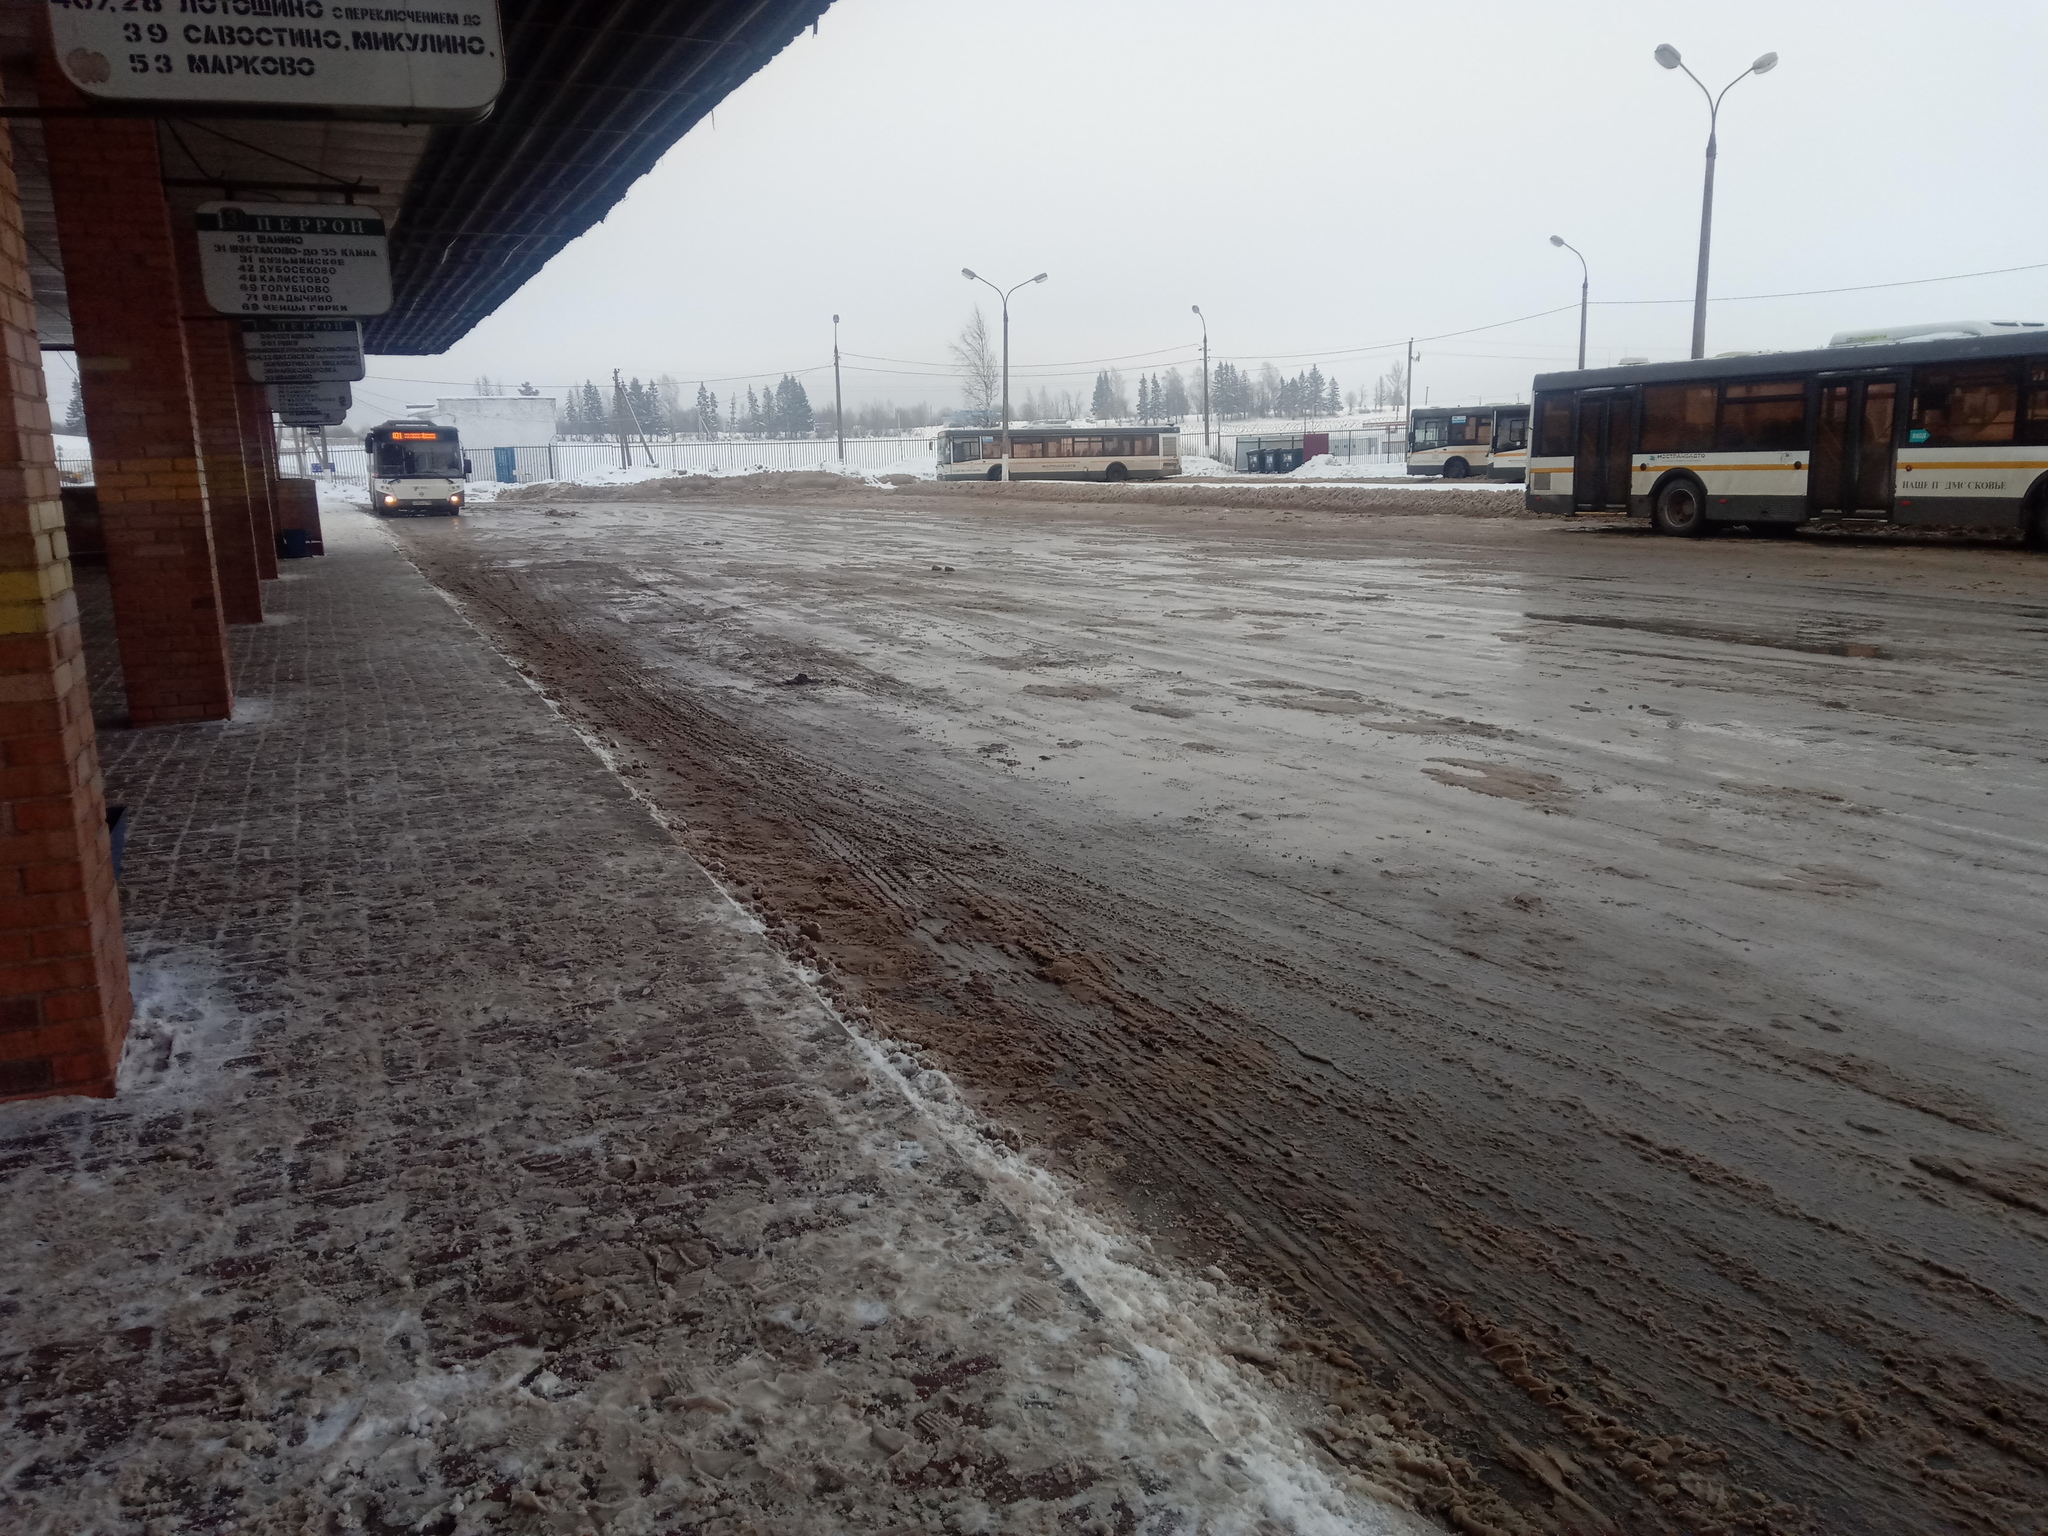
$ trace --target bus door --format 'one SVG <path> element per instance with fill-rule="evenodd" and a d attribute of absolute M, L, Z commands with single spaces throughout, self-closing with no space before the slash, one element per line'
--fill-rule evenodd
<path fill-rule="evenodd" d="M 1897 376 L 1821 376 L 1818 413 L 1808 484 L 1808 512 L 1870 513 L 1889 514 L 1892 506 L 1896 431 L 1902 380 Z"/>
<path fill-rule="evenodd" d="M 1629 505 L 1631 460 L 1635 434 L 1635 403 L 1633 389 L 1587 391 L 1578 396 L 1579 419 L 1573 470 L 1574 510 L 1597 511 Z"/>

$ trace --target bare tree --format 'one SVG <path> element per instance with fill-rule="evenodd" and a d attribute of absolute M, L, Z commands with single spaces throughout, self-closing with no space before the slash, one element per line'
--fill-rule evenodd
<path fill-rule="evenodd" d="M 486 376 L 479 375 L 475 381 L 475 392 L 478 397 L 495 397 L 503 393 L 503 386 L 491 380 Z"/>
<path fill-rule="evenodd" d="M 977 305 L 950 349 L 961 371 L 963 392 L 968 411 L 977 417 L 980 425 L 995 425 L 1001 402 L 1001 369 L 984 315 Z"/>
<path fill-rule="evenodd" d="M 1404 363 L 1397 361 L 1373 385 L 1373 404 L 1375 409 L 1384 410 L 1399 407 L 1405 397 L 1405 382 Z"/>

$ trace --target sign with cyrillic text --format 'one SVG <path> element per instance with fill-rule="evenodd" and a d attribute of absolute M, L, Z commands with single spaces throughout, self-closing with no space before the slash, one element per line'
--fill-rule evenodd
<path fill-rule="evenodd" d="M 352 392 L 347 383 L 317 383 L 313 384 L 269 385 L 266 391 L 271 409 L 286 425 L 301 426 L 339 425 L 352 404 Z"/>
<path fill-rule="evenodd" d="M 360 380 L 366 376 L 360 324 L 354 320 L 293 318 L 246 319 L 239 322 L 249 377 L 254 383 L 293 384 Z"/>
<path fill-rule="evenodd" d="M 375 210 L 350 205 L 218 202 L 202 204 L 197 211 L 197 233 L 204 290 L 209 303 L 222 314 L 254 317 L 347 318 L 382 315 L 392 306 L 386 228 Z"/>
<path fill-rule="evenodd" d="M 341 3 L 337 0 L 48 0 L 55 55 L 65 74 L 88 96 L 120 102 L 301 108 L 343 118 L 462 121 L 484 116 L 504 84 L 505 67 L 497 0 L 468 0 L 446 9 L 427 0 L 412 4 Z"/>

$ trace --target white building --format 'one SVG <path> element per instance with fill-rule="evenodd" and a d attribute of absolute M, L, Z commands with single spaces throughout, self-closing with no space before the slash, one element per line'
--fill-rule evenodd
<path fill-rule="evenodd" d="M 549 395 L 527 396 L 515 395 L 439 398 L 433 409 L 419 412 L 438 424 L 458 429 L 463 447 L 475 459 L 497 448 L 543 447 L 555 439 L 557 400 Z"/>

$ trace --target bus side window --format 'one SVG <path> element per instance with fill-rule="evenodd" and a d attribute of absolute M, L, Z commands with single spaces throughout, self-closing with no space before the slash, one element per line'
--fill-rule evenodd
<path fill-rule="evenodd" d="M 1805 380 L 1795 379 L 1722 386 L 1722 401 L 1716 447 L 1722 451 L 1755 451 L 1794 450 L 1807 447 Z"/>
<path fill-rule="evenodd" d="M 1915 376 L 1910 441 L 1937 445 L 2012 443 L 2019 400 L 2015 370 L 2003 365 L 1977 365 L 1917 371 Z"/>
<path fill-rule="evenodd" d="M 2037 362 L 2030 365 L 2028 371 L 2028 386 L 2025 411 L 2019 430 L 2019 440 L 2023 443 L 2034 445 L 2048 444 L 2048 363 Z"/>
<path fill-rule="evenodd" d="M 953 462 L 959 463 L 978 460 L 980 456 L 980 446 L 978 440 L 973 438 L 954 439 L 953 452 Z"/>
<path fill-rule="evenodd" d="M 1643 453 L 1704 451 L 1713 448 L 1717 391 L 1712 384 L 1646 386 L 1643 391 L 1643 417 L 1640 448 Z"/>
<path fill-rule="evenodd" d="M 1534 457 L 1574 457 L 1575 449 L 1572 418 L 1574 402 L 1568 393 L 1539 394 L 1532 409 L 1535 428 Z"/>
<path fill-rule="evenodd" d="M 1497 451 L 1518 451 L 1526 446 L 1528 421 L 1524 416 L 1516 415 L 1499 420 L 1497 431 Z"/>

